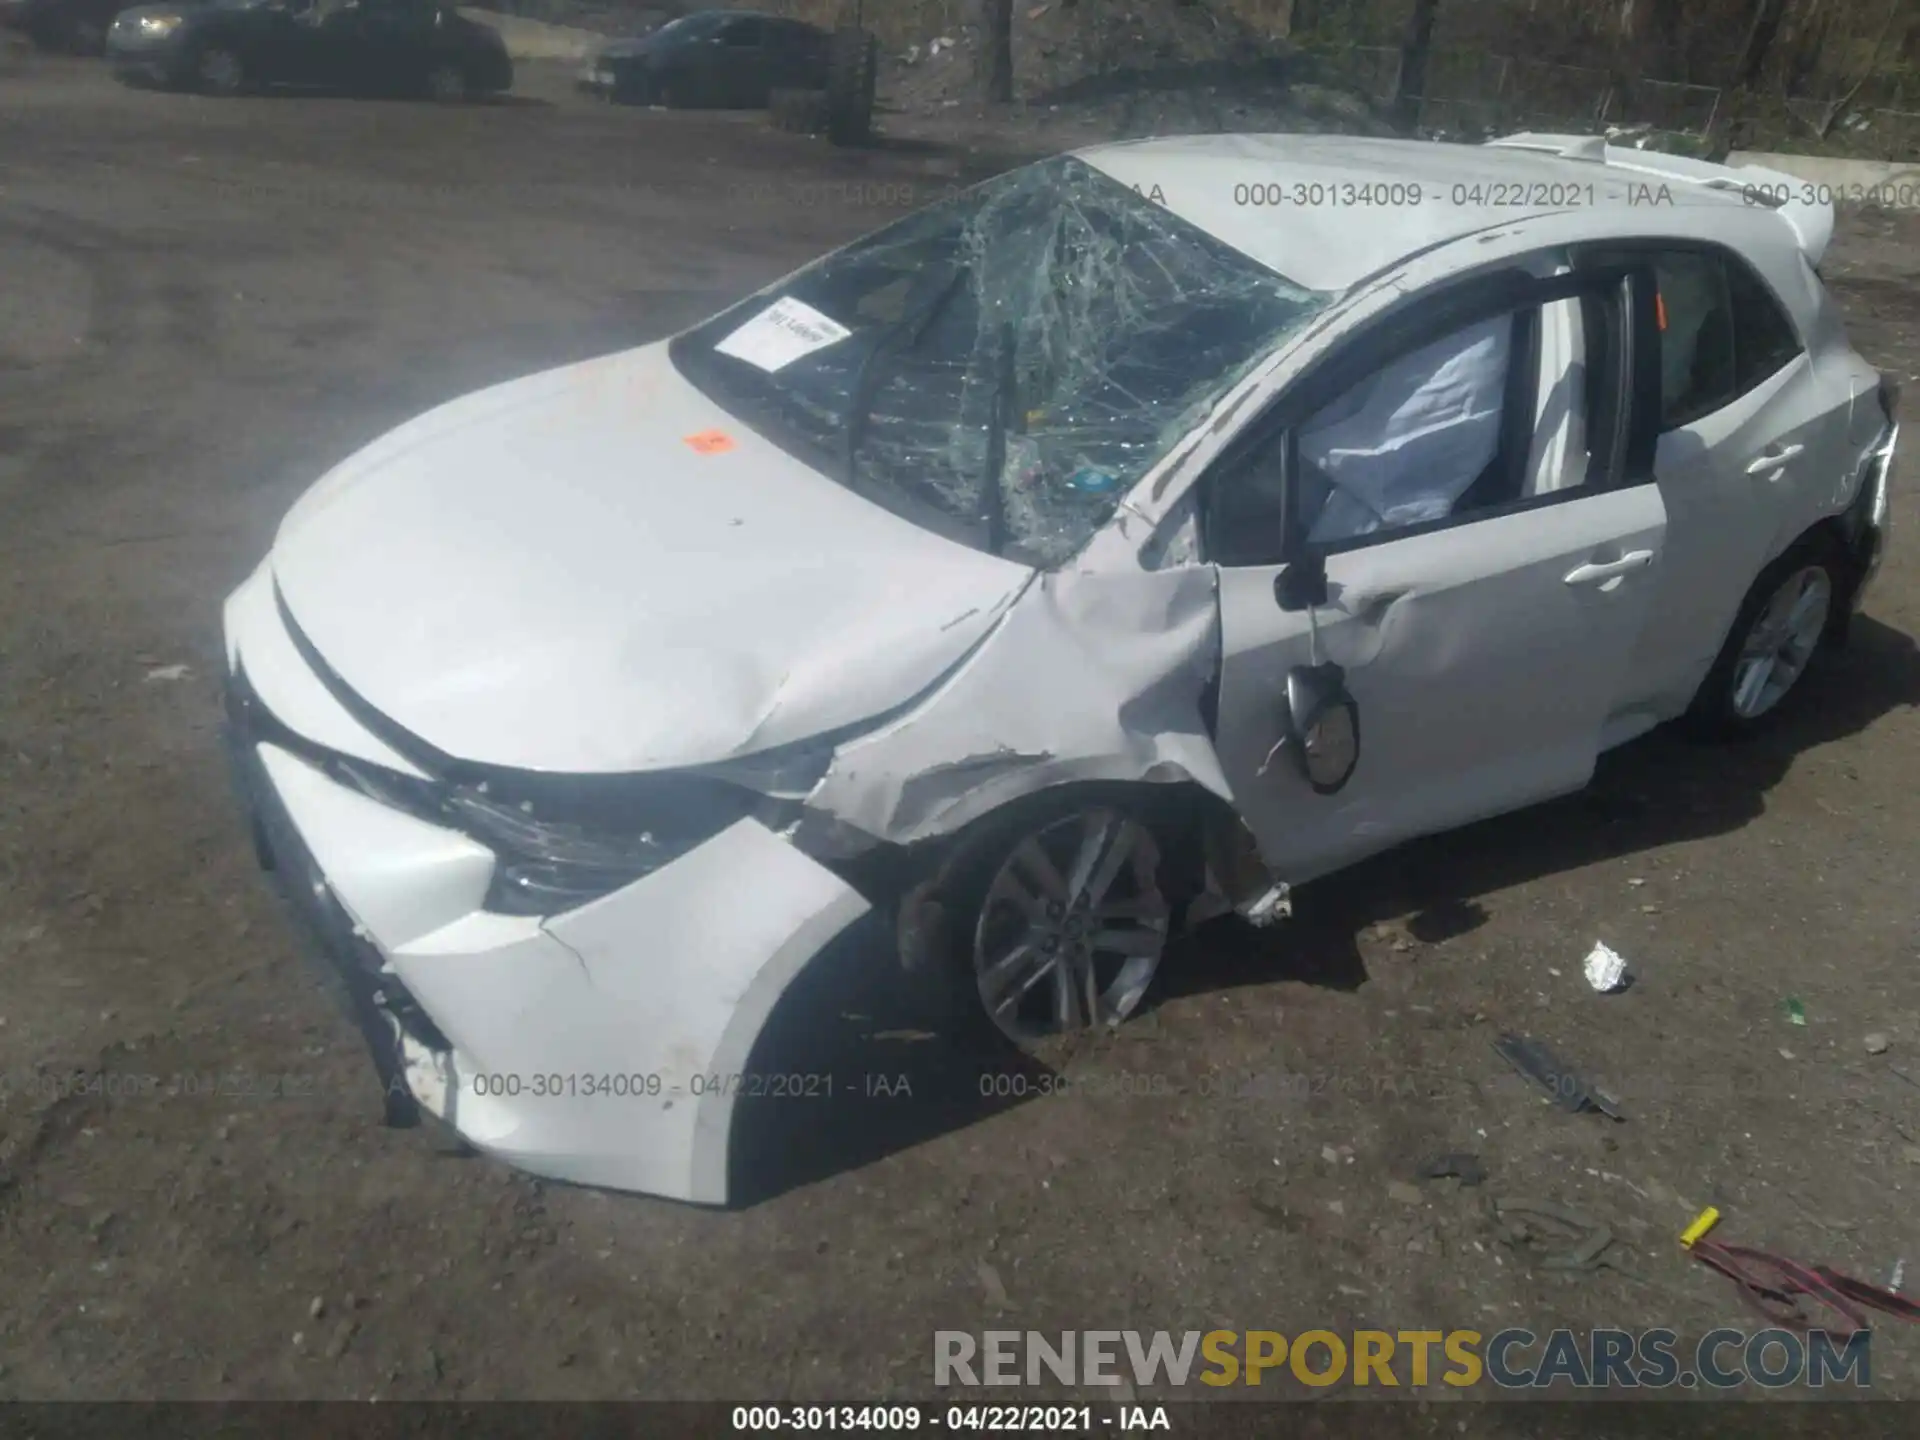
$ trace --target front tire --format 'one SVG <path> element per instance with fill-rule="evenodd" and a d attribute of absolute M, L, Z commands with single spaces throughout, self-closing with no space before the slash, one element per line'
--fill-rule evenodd
<path fill-rule="evenodd" d="M 1122 1022 L 1135 1011 L 1155 978 L 1167 948 L 1175 909 L 1163 878 L 1163 824 L 1126 801 L 1078 795 L 1018 807 L 979 836 L 951 891 L 949 944 L 959 1002 L 1015 1046 L 1028 1051 L 1051 1039 Z"/>
<path fill-rule="evenodd" d="M 230 97 L 242 94 L 249 88 L 250 79 L 244 60 L 237 51 L 223 45 L 211 45 L 200 51 L 193 62 L 193 86 L 207 95 Z"/>
<path fill-rule="evenodd" d="M 1789 695 L 1803 688 L 1803 678 L 1841 626 L 1850 584 L 1849 564 L 1842 548 L 1827 535 L 1816 533 L 1798 542 L 1762 572 L 1744 600 L 1722 650 L 1698 691 L 1687 718 L 1692 731 L 1707 738 L 1733 738 L 1756 732 L 1774 719 Z"/>

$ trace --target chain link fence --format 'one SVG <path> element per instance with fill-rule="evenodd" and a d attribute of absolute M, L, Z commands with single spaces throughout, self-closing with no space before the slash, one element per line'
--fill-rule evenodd
<path fill-rule="evenodd" d="M 1478 50 L 1436 50 L 1430 58 L 1425 94 L 1420 97 L 1419 124 L 1424 130 L 1449 134 L 1502 133 L 1524 130 L 1587 132 L 1614 126 L 1644 126 L 1668 132 L 1704 137 L 1720 117 L 1724 92 L 1718 87 L 1639 78 L 1625 79 L 1605 69 L 1559 64 Z M 1350 45 L 1312 49 L 1322 65 L 1374 99 L 1383 103 L 1393 96 L 1401 59 L 1398 47 Z"/>

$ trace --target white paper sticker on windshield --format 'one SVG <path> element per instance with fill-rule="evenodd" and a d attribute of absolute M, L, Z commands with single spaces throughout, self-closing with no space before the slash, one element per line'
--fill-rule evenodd
<path fill-rule="evenodd" d="M 853 332 L 804 302 L 788 297 L 780 300 L 730 334 L 715 347 L 718 352 L 738 359 L 772 373 L 807 355 L 845 339 Z"/>

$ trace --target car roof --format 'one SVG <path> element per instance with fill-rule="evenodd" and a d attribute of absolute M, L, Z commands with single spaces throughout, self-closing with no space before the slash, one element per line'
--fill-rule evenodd
<path fill-rule="evenodd" d="M 1305 287 L 1339 293 L 1415 254 L 1491 228 L 1574 210 L 1591 215 L 1596 240 L 1674 232 L 1677 210 L 1686 209 L 1682 230 L 1708 234 L 1719 228 L 1740 231 L 1739 214 L 1764 215 L 1737 191 L 1700 182 L 1711 167 L 1652 154 L 1645 160 L 1692 165 L 1693 175 L 1635 166 L 1639 152 L 1591 144 L 1590 158 L 1571 158 L 1575 137 L 1519 137 L 1491 146 L 1324 135 L 1226 134 L 1182 136 L 1100 145 L 1075 152 L 1078 158 L 1122 183 L 1141 190 L 1177 215 Z"/>

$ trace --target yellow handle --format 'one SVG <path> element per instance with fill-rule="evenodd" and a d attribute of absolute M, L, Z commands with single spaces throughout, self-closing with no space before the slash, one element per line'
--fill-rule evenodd
<path fill-rule="evenodd" d="M 1720 1221 L 1720 1212 L 1715 1208 L 1709 1207 L 1700 1213 L 1688 1227 L 1681 1233 L 1680 1242 L 1683 1246 L 1690 1249 L 1697 1241 L 1708 1233 Z"/>

